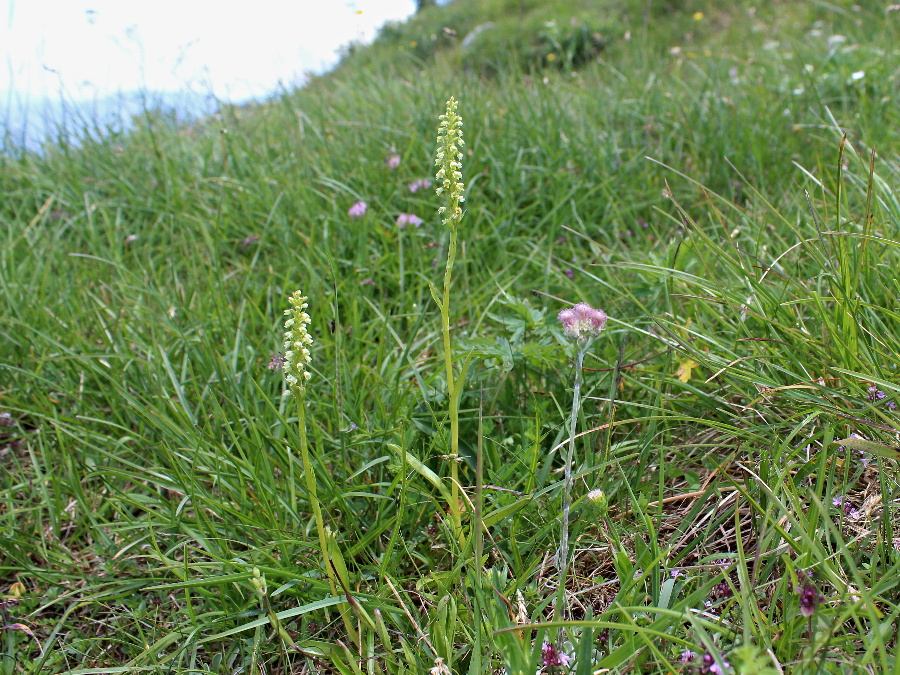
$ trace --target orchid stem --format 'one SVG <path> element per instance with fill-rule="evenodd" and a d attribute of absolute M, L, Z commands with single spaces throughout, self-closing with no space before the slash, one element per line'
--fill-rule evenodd
<path fill-rule="evenodd" d="M 450 228 L 450 235 L 444 277 L 441 309 L 442 321 L 443 345 L 449 403 L 451 482 L 451 496 L 450 511 L 454 528 L 457 534 L 461 534 L 461 519 L 459 499 L 458 461 L 459 447 L 459 429 L 458 398 L 454 376 L 450 329 L 450 296 L 452 281 L 452 269 L 455 261 L 457 245 L 457 228 L 454 223 Z"/>

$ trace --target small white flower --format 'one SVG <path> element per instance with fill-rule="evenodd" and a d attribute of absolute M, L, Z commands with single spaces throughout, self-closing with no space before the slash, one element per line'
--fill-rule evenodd
<path fill-rule="evenodd" d="M 463 122 L 457 112 L 457 102 L 452 96 L 447 102 L 446 112 L 440 116 L 440 122 L 437 140 L 437 150 L 434 163 L 437 168 L 435 187 L 437 195 L 446 195 L 444 206 L 440 207 L 439 212 L 445 225 L 455 228 L 459 223 L 463 213 L 461 205 L 464 200 L 464 186 L 461 172 L 463 155 L 462 149 L 465 145 L 463 138 Z"/>
<path fill-rule="evenodd" d="M 311 321 L 309 314 L 305 311 L 308 306 L 306 297 L 298 290 L 289 297 L 290 308 L 285 311 L 284 355 L 283 369 L 287 387 L 285 394 L 292 392 L 303 392 L 306 383 L 311 377 L 309 366 L 311 359 L 311 354 L 308 347 L 313 344 L 313 340 L 308 331 L 308 326 Z"/>
<path fill-rule="evenodd" d="M 434 662 L 434 666 L 429 671 L 430 675 L 452 675 L 452 671 L 446 665 L 441 657 L 437 657 Z"/>
<path fill-rule="evenodd" d="M 851 80 L 853 81 L 857 81 L 862 80 L 865 76 L 865 71 L 859 70 L 861 71 L 856 71 L 851 74 Z"/>

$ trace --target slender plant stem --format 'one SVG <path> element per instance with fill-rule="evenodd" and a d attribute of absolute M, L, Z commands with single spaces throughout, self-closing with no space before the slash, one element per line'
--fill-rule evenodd
<path fill-rule="evenodd" d="M 344 590 L 337 583 L 331 560 L 328 540 L 317 492 L 315 473 L 310 459 L 306 423 L 305 400 L 302 393 L 297 393 L 298 407 L 298 419 L 300 439 L 300 451 L 303 465 L 309 500 L 314 514 L 323 564 L 332 595 L 337 595 Z M 350 617 L 349 610 L 345 607 L 341 607 L 339 611 L 348 634 L 355 644 L 359 645 L 359 637 Z"/>
<path fill-rule="evenodd" d="M 483 512 L 483 441 L 484 437 L 483 410 L 483 387 L 479 409 L 478 438 L 476 452 L 476 476 L 474 512 L 474 518 L 472 522 L 472 536 L 474 540 L 475 562 L 474 574 L 475 590 L 474 594 L 475 624 L 475 650 L 472 658 L 480 665 L 482 650 L 482 634 L 483 624 L 481 602 L 483 583 L 483 573 L 482 562 L 484 543 L 484 538 L 482 518 Z"/>
<path fill-rule="evenodd" d="M 450 510 L 456 532 L 461 533 L 461 519 L 459 499 L 458 463 L 459 435 L 458 399 L 454 377 L 450 330 L 450 294 L 452 282 L 452 270 L 456 256 L 457 242 L 457 228 L 454 223 L 450 228 L 450 238 L 444 276 L 442 301 L 441 308 L 444 355 L 449 402 L 449 410 L 451 441 L 450 451 L 451 471 L 451 499 Z"/>
<path fill-rule="evenodd" d="M 559 579 L 557 595 L 556 618 L 561 620 L 564 614 L 565 596 L 565 584 L 568 567 L 569 547 L 569 523 L 571 504 L 572 480 L 572 468 L 574 457 L 577 420 L 580 408 L 581 389 L 583 374 L 583 362 L 590 340 L 578 344 L 575 367 L 575 377 L 572 406 L 569 422 L 569 441 L 565 461 L 560 546 L 558 552 L 557 564 L 559 571 Z"/>
<path fill-rule="evenodd" d="M 298 406 L 298 419 L 300 439 L 300 450 L 309 499 L 314 515 L 323 562 L 332 593 L 336 595 L 337 589 L 332 577 L 326 533 L 320 505 L 317 494 L 316 480 L 309 454 L 306 423 L 305 402 L 303 395 L 297 395 Z"/>
<path fill-rule="evenodd" d="M 402 230 L 398 230 L 398 257 L 399 269 L 398 273 L 399 279 L 399 286 L 401 295 L 405 294 L 405 275 L 404 252 L 404 235 Z"/>

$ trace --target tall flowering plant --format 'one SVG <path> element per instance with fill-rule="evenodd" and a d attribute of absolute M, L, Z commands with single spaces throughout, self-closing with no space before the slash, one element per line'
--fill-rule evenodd
<path fill-rule="evenodd" d="M 458 459 L 459 453 L 459 394 L 453 368 L 450 327 L 450 295 L 452 283 L 452 272 L 457 250 L 458 227 L 463 215 L 462 204 L 465 199 L 462 178 L 463 141 L 462 120 L 457 111 L 458 103 L 452 96 L 447 102 L 445 112 L 440 117 L 435 160 L 436 171 L 436 193 L 443 198 L 443 204 L 438 211 L 444 225 L 448 227 L 450 238 L 444 275 L 442 296 L 440 303 L 444 357 L 449 401 L 449 412 L 451 443 L 450 453 L 451 469 L 451 500 L 450 509 L 454 524 L 458 532 L 462 529 L 459 499 Z"/>
<path fill-rule="evenodd" d="M 572 486 L 573 482 L 572 471 L 575 449 L 576 426 L 581 404 L 581 393 L 584 357 L 593 341 L 603 330 L 607 321 L 607 315 L 603 310 L 594 308 L 585 302 L 560 311 L 558 318 L 566 336 L 574 341 L 576 346 L 575 373 L 572 407 L 569 422 L 569 439 L 564 464 L 564 480 L 560 543 L 557 555 L 557 565 L 559 573 L 556 614 L 558 618 L 562 618 L 565 598 L 565 583 L 569 560 L 569 526 Z"/>
<path fill-rule="evenodd" d="M 300 444 L 300 452 L 309 500 L 313 511 L 323 563 L 332 595 L 338 595 L 339 585 L 334 562 L 343 569 L 343 562 L 333 534 L 326 528 L 317 494 L 316 478 L 310 457 L 307 431 L 305 394 L 307 384 L 311 377 L 311 355 L 310 348 L 314 342 L 309 330 L 311 318 L 308 312 L 308 299 L 298 289 L 289 298 L 289 307 L 285 312 L 282 370 L 284 374 L 285 387 L 284 395 L 293 397 L 297 403 Z M 347 607 L 342 607 L 340 611 L 346 629 L 351 638 L 358 643 L 358 635 Z M 293 460 L 290 464 L 292 503 L 293 501 Z"/>

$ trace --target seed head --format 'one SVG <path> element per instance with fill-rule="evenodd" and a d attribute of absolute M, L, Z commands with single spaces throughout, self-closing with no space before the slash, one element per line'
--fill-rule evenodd
<path fill-rule="evenodd" d="M 587 499 L 594 504 L 603 505 L 607 504 L 607 498 L 604 491 L 601 489 L 594 489 L 587 493 Z"/>
<path fill-rule="evenodd" d="M 458 102 L 452 97 L 447 101 L 445 114 L 441 115 L 437 139 L 437 150 L 435 159 L 437 187 L 436 194 L 445 196 L 444 206 L 440 207 L 438 212 L 443 218 L 443 223 L 452 228 L 459 224 L 462 216 L 462 209 L 461 205 L 464 201 L 464 185 L 462 181 L 462 165 L 464 141 L 462 128 L 463 122 L 457 111 Z"/>
<path fill-rule="evenodd" d="M 284 394 L 292 393 L 298 394 L 303 392 L 307 382 L 311 376 L 309 369 L 310 359 L 309 347 L 313 344 L 313 340 L 308 331 L 308 326 L 311 320 L 306 310 L 308 306 L 306 297 L 298 290 L 293 293 L 289 299 L 290 307 L 284 313 L 287 318 L 284 324 L 284 360 L 283 369 L 287 387 Z"/>

